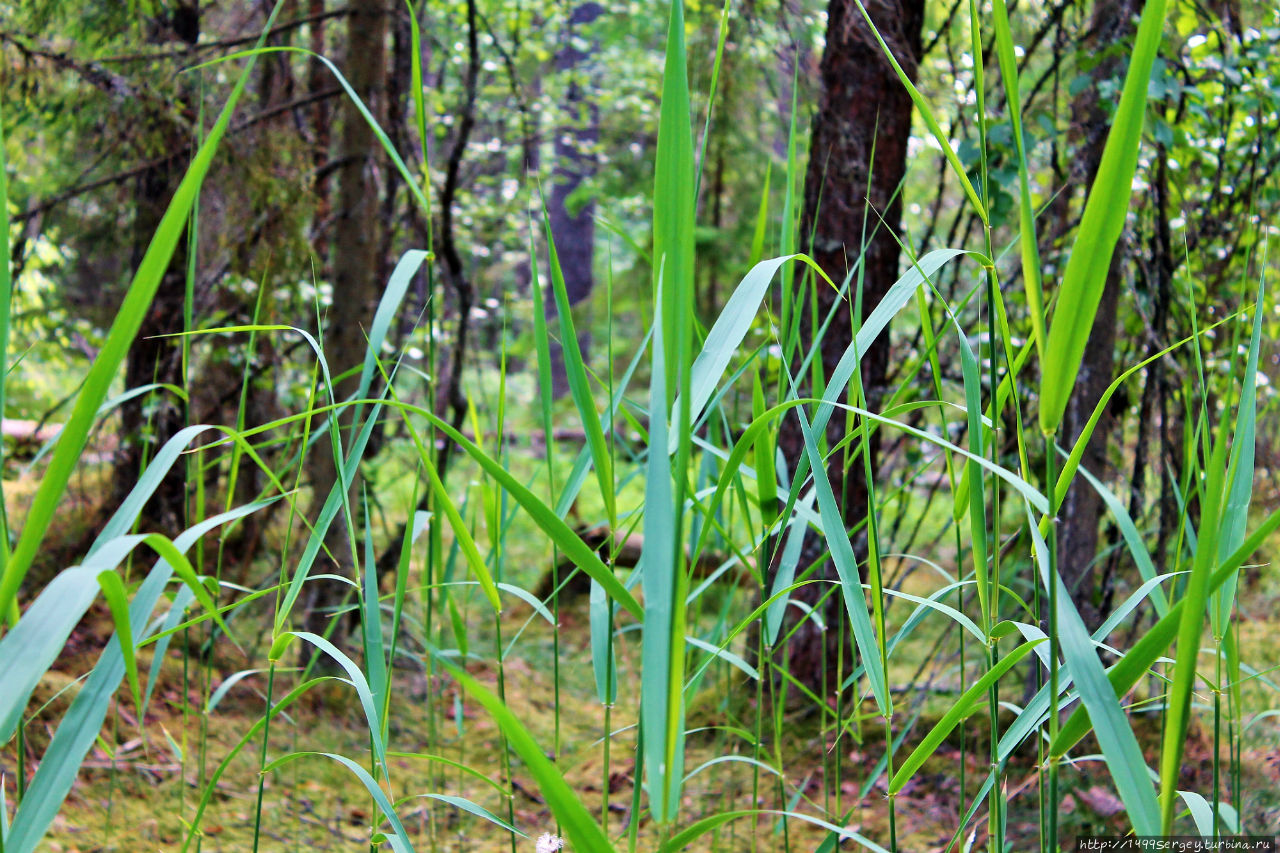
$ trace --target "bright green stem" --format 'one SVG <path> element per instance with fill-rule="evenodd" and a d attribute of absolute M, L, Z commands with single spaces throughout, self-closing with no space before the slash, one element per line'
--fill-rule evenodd
<path fill-rule="evenodd" d="M 261 822 L 265 784 L 265 774 L 264 770 L 267 764 L 271 714 L 271 706 L 274 699 L 274 686 L 276 671 L 276 663 L 272 661 L 269 668 L 266 695 L 264 721 L 259 759 L 259 775 L 255 810 L 254 823 L 253 852 L 258 853 L 261 831 Z"/>
<path fill-rule="evenodd" d="M 1050 667 L 1049 680 L 1049 711 L 1048 716 L 1049 742 L 1053 743 L 1057 737 L 1059 725 L 1059 640 L 1057 622 L 1058 584 L 1050 582 L 1048 593 L 1048 628 Z M 1056 531 L 1058 504 L 1056 494 L 1055 435 L 1045 433 L 1045 449 L 1046 493 L 1049 503 L 1048 516 L 1050 520 L 1046 537 L 1048 570 L 1049 578 L 1057 578 Z M 1047 843 L 1050 853 L 1058 851 L 1058 792 L 1060 757 L 1050 755 L 1049 772 Z"/>

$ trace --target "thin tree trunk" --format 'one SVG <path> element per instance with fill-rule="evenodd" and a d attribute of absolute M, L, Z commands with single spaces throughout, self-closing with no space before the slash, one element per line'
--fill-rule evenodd
<path fill-rule="evenodd" d="M 897 191 L 905 173 L 907 146 L 911 128 L 912 102 L 852 0 L 830 0 L 827 39 L 821 64 L 822 96 L 813 124 L 800 233 L 803 246 L 812 235 L 812 255 L 834 282 L 842 282 L 854 260 L 865 250 L 862 308 L 863 317 L 875 307 L 898 276 L 899 248 L 895 236 L 903 207 Z M 846 617 L 839 595 L 830 595 L 821 608 L 827 631 L 809 619 L 796 633 L 789 650 L 789 671 L 802 683 L 821 690 L 825 666 L 834 668 L 840 635 L 847 642 L 851 631 L 836 628 Z M 918 61 L 924 0 L 879 0 L 864 5 L 902 67 L 914 78 Z M 868 492 L 860 456 L 847 460 L 841 452 L 830 459 L 826 471 L 841 504 L 845 526 L 851 529 L 866 520 Z M 877 410 L 884 395 L 889 352 L 887 330 L 861 360 L 861 378 L 870 410 Z M 840 308 L 819 347 L 825 375 L 829 376 L 853 338 L 852 306 Z M 787 419 L 780 428 L 779 447 L 787 461 L 799 459 L 805 450 L 797 419 Z M 813 535 L 806 537 L 799 568 L 802 572 L 822 556 L 826 545 Z M 807 287 L 797 294 L 795 307 L 802 312 L 801 333 L 806 346 L 812 341 Z M 826 283 L 818 283 L 816 296 L 818 315 L 825 318 L 837 295 Z M 827 447 L 835 446 L 845 435 L 846 418 L 837 414 L 827 427 Z M 811 603 L 831 590 L 826 584 L 804 586 L 795 595 Z M 865 537 L 859 534 L 854 545 L 860 560 L 868 553 Z M 834 568 L 825 559 L 816 576 L 835 578 Z M 879 443 L 874 437 L 871 444 L 872 470 L 876 467 Z M 846 644 L 845 673 L 851 671 L 852 660 Z"/>
<path fill-rule="evenodd" d="M 188 260 L 187 240 L 181 239 L 177 245 L 126 361 L 125 384 L 130 389 L 155 382 L 183 388 L 182 346 L 173 337 L 161 337 L 182 331 Z M 130 492 L 145 464 L 164 443 L 185 426 L 186 414 L 182 403 L 166 390 L 133 399 L 121 407 L 121 449 L 114 463 L 115 502 L 122 500 Z M 186 158 L 169 158 L 142 171 L 137 180 L 131 268 L 137 268 L 185 172 Z M 145 513 L 149 527 L 175 536 L 185 526 L 187 481 L 185 464 L 175 464 L 160 484 Z M 178 4 L 169 27 L 157 27 L 154 31 L 194 45 L 199 39 L 200 19 L 196 4 Z M 168 138 L 163 150 L 181 150 L 190 143 L 181 130 L 165 121 L 164 132 Z"/>
<path fill-rule="evenodd" d="M 315 196 L 315 223 L 325 223 L 330 215 L 330 200 L 328 172 L 324 167 L 330 155 L 332 110 L 328 100 L 319 100 L 311 108 L 311 124 L 313 159 L 315 174 L 312 190 Z M 325 13 L 325 0 L 308 0 L 308 14 L 318 19 L 310 25 L 309 48 L 317 55 L 326 56 L 326 21 L 319 17 Z M 328 70 L 321 63 L 312 61 L 308 66 L 307 88 L 310 93 L 317 94 L 332 85 Z M 327 251 L 326 228 L 317 229 L 313 239 L 315 251 L 319 257 L 324 257 Z"/>
<path fill-rule="evenodd" d="M 603 7 L 597 2 L 583 2 L 575 6 L 568 20 L 561 47 L 556 56 L 556 69 L 568 79 L 564 108 L 566 120 L 555 136 L 554 149 L 555 165 L 547 212 L 562 271 L 569 304 L 573 306 L 588 298 L 593 288 L 594 201 L 589 198 L 571 204 L 571 196 L 595 174 L 596 147 L 599 134 L 598 108 L 592 97 L 593 86 L 586 66 L 597 44 L 589 42 L 586 50 L 579 49 L 577 42 L 586 40 L 582 33 L 603 13 Z M 557 340 L 551 343 L 553 394 L 559 398 L 569 391 L 561 343 Z M 555 300 L 549 299 L 545 302 L 547 319 L 553 323 L 558 315 Z M 578 343 L 585 357 L 590 344 L 589 330 L 578 333 Z"/>

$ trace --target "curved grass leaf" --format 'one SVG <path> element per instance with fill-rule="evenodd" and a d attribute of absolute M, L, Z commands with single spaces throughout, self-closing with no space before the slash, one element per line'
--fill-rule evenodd
<path fill-rule="evenodd" d="M 368 771 L 350 758 L 335 753 L 319 752 L 298 752 L 286 755 L 272 761 L 262 768 L 263 773 L 271 772 L 286 764 L 306 756 L 318 756 L 330 759 L 344 766 L 357 777 L 393 829 L 403 846 L 396 849 L 414 850 L 409 840 L 409 836 L 395 812 L 394 808 L 386 794 Z"/>
<path fill-rule="evenodd" d="M 1043 640 L 1023 642 L 987 671 L 966 690 L 900 766 L 889 783 L 888 792 L 891 796 L 899 792 L 961 720 L 981 709 L 987 690 L 1028 653 Z"/>
<path fill-rule="evenodd" d="M 61 721 L 15 815 L 4 853 L 30 853 L 35 850 L 71 790 L 84 757 L 97 739 L 108 709 L 125 674 L 125 661 L 119 638 L 113 637 Z M 129 618 L 133 635 L 141 639 L 155 606 L 172 574 L 170 567 L 162 559 L 152 570 L 135 593 L 129 609 Z"/>
<path fill-rule="evenodd" d="M 66 569 L 54 578 L 27 609 L 17 623 L 0 641 L 0 683 L 6 686 L 0 694 L 0 743 L 5 743 L 13 736 L 29 697 L 43 675 L 53 664 L 73 630 L 97 596 L 99 572 L 116 568 L 137 546 L 169 541 L 162 536 L 129 535 L 100 545 L 96 554 L 82 565 Z M 173 550 L 162 555 L 172 571 L 174 555 L 184 553 L 214 527 L 239 519 L 268 505 L 270 501 L 249 504 L 210 518 L 184 531 L 171 545 Z M 198 588 L 206 608 L 214 603 L 192 569 L 184 578 L 193 592 Z"/>
<path fill-rule="evenodd" d="M 503 829 L 523 838 L 529 837 L 525 833 L 498 817 L 488 810 L 465 798 L 449 795 L 428 793 L 416 795 L 413 798 L 434 800 L 448 804 L 495 824 Z"/>
<path fill-rule="evenodd" d="M 719 813 L 700 820 L 673 836 L 661 846 L 663 853 L 685 850 L 697 839 L 721 826 L 740 818 L 767 815 L 782 817 L 802 821 L 825 829 L 837 835 L 838 839 L 853 841 L 872 853 L 890 853 L 887 850 L 849 827 L 840 827 L 819 818 L 793 811 L 787 811 L 763 809 L 746 809 Z"/>
<path fill-rule="evenodd" d="M 886 58 L 892 66 L 930 132 L 938 143 L 975 212 L 983 222 L 989 224 L 988 212 L 968 177 L 968 172 L 961 163 L 951 144 L 949 135 L 942 130 L 927 99 L 917 89 L 890 50 L 861 0 L 854 1 Z"/>
<path fill-rule="evenodd" d="M 557 769 L 518 718 L 500 699 L 454 663 L 436 653 L 436 659 L 450 672 L 470 697 L 481 704 L 495 720 L 515 752 L 525 764 L 574 849 L 596 853 L 611 853 L 615 848 Z"/>

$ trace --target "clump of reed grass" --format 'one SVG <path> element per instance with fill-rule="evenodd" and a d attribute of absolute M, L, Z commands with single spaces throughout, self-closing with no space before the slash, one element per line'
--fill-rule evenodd
<path fill-rule="evenodd" d="M 681 2 L 670 13 L 653 197 L 653 324 L 642 351 L 620 376 L 594 374 L 580 351 L 550 228 L 546 253 L 573 409 L 587 441 L 570 464 L 548 440 L 537 484 L 516 474 L 510 447 L 485 441 L 485 428 L 507 432 L 505 359 L 493 412 L 472 411 L 473 440 L 428 408 L 400 397 L 396 379 L 406 367 L 381 359 L 382 346 L 414 274 L 434 260 L 428 251 L 407 251 L 392 275 L 372 325 L 356 395 L 336 401 L 329 366 L 321 340 L 298 328 L 258 324 L 206 332 L 303 336 L 313 351 L 318 379 L 309 409 L 266 425 L 186 428 L 157 453 L 80 564 L 62 572 L 18 611 L 19 595 L 107 393 L 190 217 L 205 175 L 263 46 L 250 51 L 226 106 L 198 149 L 86 379 L 0 578 L 0 611 L 9 622 L 0 644 L 0 741 L 22 740 L 29 698 L 84 613 L 101 592 L 117 632 L 66 708 L 30 782 L 20 766 L 16 802 L 1 808 L 0 851 L 34 851 L 62 807 L 123 683 L 142 720 L 171 641 L 194 632 L 244 647 L 239 615 L 256 602 L 272 602 L 267 653 L 211 691 L 212 672 L 196 675 L 207 700 L 194 749 L 169 741 L 200 782 L 198 799 L 178 805 L 189 828 L 182 849 L 200 848 L 202 823 L 233 760 L 256 755 L 255 850 L 263 837 L 265 783 L 321 760 L 338 765 L 367 800 L 369 847 L 416 848 L 403 814 L 421 799 L 506 832 L 510 849 L 633 850 L 740 849 L 739 823 L 752 849 L 801 849 L 802 837 L 829 851 L 848 841 L 870 850 L 903 850 L 897 806 L 928 761 L 972 717 L 985 722 L 986 771 L 967 781 L 960 751 L 962 809 L 950 847 L 970 847 L 983 809 L 988 850 L 1009 848 L 1009 765 L 1022 757 L 1040 778 L 1038 847 L 1059 850 L 1062 767 L 1097 759 L 1072 752 L 1091 733 L 1134 833 L 1171 833 L 1184 813 L 1201 834 L 1239 831 L 1244 666 L 1234 639 L 1234 604 L 1240 568 L 1280 525 L 1274 512 L 1246 536 L 1256 428 L 1256 375 L 1265 292 L 1259 285 L 1233 419 L 1201 412 L 1184 482 L 1194 483 L 1201 509 L 1188 563 L 1160 576 L 1120 503 L 1109 501 L 1144 583 L 1091 634 L 1056 571 L 1054 521 L 1067 487 L 1080 475 L 1104 489 L 1079 463 L 1098 417 L 1069 448 L 1056 441 L 1128 204 L 1151 72 L 1165 15 L 1164 0 L 1147 0 L 1113 128 L 1062 279 L 1046 299 L 1037 247 L 1036 212 L 1019 111 L 1020 85 L 1005 1 L 971 5 L 981 164 L 988 162 L 982 33 L 992 33 L 1018 161 L 1022 332 L 1010 326 L 1016 295 L 1003 287 L 984 164 L 975 187 L 924 96 L 897 70 L 983 226 L 981 245 L 908 255 L 907 271 L 867 316 L 818 398 L 806 397 L 786 360 L 777 400 L 759 378 L 763 349 L 740 354 L 781 279 L 844 289 L 801 253 L 787 216 L 781 257 L 756 260 L 709 329 L 698 328 L 692 303 L 698 175 Z M 835 742 L 880 743 L 877 764 L 823 773 L 819 798 L 782 748 L 789 723 L 774 690 L 808 691 L 787 673 L 783 616 L 805 576 L 745 572 L 756 587 L 712 601 L 710 581 L 695 584 L 689 568 L 715 539 L 736 565 L 765 565 L 771 543 L 811 530 L 824 537 L 859 660 L 846 681 L 860 701 L 836 706 L 808 694 Z M 827 474 L 826 423 L 835 416 L 851 418 L 850 441 L 866 455 L 870 430 L 893 430 L 943 458 L 952 495 L 955 567 L 934 566 L 946 583 L 922 596 L 889 584 L 878 530 L 888 487 L 873 482 L 865 581 Z M 332 452 L 342 475 L 297 544 L 285 537 L 277 580 L 251 591 L 200 573 L 185 553 L 211 533 L 283 499 L 297 521 L 300 457 Z M 429 508 L 409 518 L 392 577 L 376 577 L 370 507 L 351 493 L 371 435 L 388 416 L 403 421 Z M 196 447 L 203 458 L 222 452 L 229 470 L 259 464 L 271 484 L 259 501 L 196 514 L 201 520 L 175 539 L 135 533 L 140 509 L 168 470 Z M 884 411 L 868 411 L 859 384 L 858 359 L 908 305 L 919 312 L 937 401 L 894 395 Z M 514 580 L 509 536 L 517 515 L 536 532 L 551 567 L 566 563 L 591 578 L 585 655 L 566 654 L 558 594 L 543 602 Z M 355 568 L 349 603 L 362 625 L 352 650 L 294 625 L 331 525 L 345 525 Z M 281 751 L 280 726 L 305 695 L 326 688 L 351 697 L 367 730 L 367 754 L 357 757 L 296 747 Z M 927 623 L 958 636 L 960 688 L 929 718 L 896 693 L 890 674 Z M 525 607 L 551 631 L 552 735 L 533 731 L 505 677 L 530 625 L 512 626 L 511 607 Z M 601 707 L 599 798 L 568 783 L 560 713 L 576 667 Z M 1197 683 L 1212 691 L 1214 779 L 1231 777 L 1234 803 L 1177 787 Z M 608 529 L 643 532 L 641 565 L 621 578 L 565 519 L 580 496 L 597 503 Z M 238 681 L 265 680 L 262 713 L 224 755 L 209 754 L 205 719 Z M 440 754 L 449 714 L 461 730 L 463 697 L 489 715 L 501 734 L 498 768 Z M 429 743 L 397 749 L 392 713 L 405 699 L 396 666 L 408 660 L 431 685 L 421 711 Z M 692 698 L 708 688 L 738 700 L 713 727 L 717 755 L 687 770 Z M 960 305 L 948 304 L 932 285 L 944 265 L 963 265 L 981 278 L 970 296 L 988 343 L 985 374 Z M 750 797 L 691 813 L 687 794 L 700 773 L 749 773 Z M 548 382 L 550 337 L 535 270 L 533 321 L 541 389 L 536 414 L 548 437 L 557 418 Z M 1133 689 L 1144 680 L 1164 722 L 1157 769 L 1149 767 L 1134 730 Z M 954 442 L 938 364 L 945 346 L 961 361 L 964 446 Z M 555 822 L 554 830 L 516 825 L 517 776 L 532 782 Z M 261 461 L 254 438 L 286 434 L 300 452 L 283 474 Z M 436 468 L 436 439 L 456 443 L 476 483 L 462 488 Z M 393 777 L 397 758 L 429 761 L 438 791 L 407 791 Z M 798 419 L 805 455 L 778 465 L 772 445 L 782 418 Z M 1107 647 L 1113 629 L 1148 605 L 1158 617 L 1126 650 Z M 878 785 L 885 829 L 872 839 L 851 825 Z M 423 175 L 413 173 L 365 112 L 429 220 Z M 621 458 L 613 435 L 624 420 L 643 436 L 637 462 Z M 9 267 L 0 265 L 0 358 L 7 368 Z M 992 429 L 1013 417 L 1017 465 L 1006 466 Z M 449 791 L 466 777 L 485 781 L 496 808 Z M 144 545 L 159 558 L 140 581 L 119 570 Z M 630 798 L 612 802 L 613 770 L 632 763 Z M 750 417 L 734 410 L 730 390 L 751 374 Z M 923 407 L 937 413 L 938 431 L 908 425 L 904 415 Z M 794 324 L 783 323 L 779 351 L 804 358 Z M 329 665 L 297 671 L 285 659 L 300 647 Z M 731 11 L 726 4 L 712 77 L 713 100 Z M 647 404 L 633 402 L 632 376 L 647 365 Z M 631 478 L 643 482 L 643 497 L 629 506 L 616 497 Z M 1212 672 L 1199 659 L 1207 614 L 1213 643 Z M 352 431 L 341 436 L 336 412 L 354 408 Z M 1225 720 L 1232 764 L 1217 765 Z M 1040 687 L 1018 705 L 1029 666 Z M 6 209 L 0 204 L 0 252 L 8 256 Z M 625 829 L 611 821 L 611 804 L 629 810 Z M 754 661 L 744 644 L 754 628 L 761 642 Z M 788 201 L 797 177 L 795 156 L 788 158 Z M 1140 366 L 1118 376 L 1097 410 Z M 461 690 L 448 709 L 439 683 Z M 857 782 L 855 798 L 840 785 L 841 771 Z M 1168 349 L 1200 344 L 1203 328 Z M 496 690 L 470 670 L 493 669 Z M 442 846 L 434 818 L 424 843 Z M 635 728 L 635 750 L 614 743 Z M 137 652 L 153 648 L 146 678 Z M 1023 372 L 1034 354 L 1039 382 Z"/>

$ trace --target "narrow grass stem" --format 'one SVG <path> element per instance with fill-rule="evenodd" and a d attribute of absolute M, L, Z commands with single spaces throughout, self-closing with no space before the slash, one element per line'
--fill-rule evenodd
<path fill-rule="evenodd" d="M 1050 744 L 1056 740 L 1059 727 L 1059 642 L 1057 615 L 1058 601 L 1058 584 L 1054 581 L 1057 576 L 1056 533 L 1058 504 L 1056 494 L 1056 461 L 1055 434 L 1045 433 L 1044 440 L 1046 493 L 1049 503 L 1049 524 L 1046 539 L 1050 583 L 1048 592 L 1049 690 L 1048 732 Z M 1047 806 L 1048 818 L 1046 836 L 1050 853 L 1058 853 L 1058 836 L 1059 773 L 1060 759 L 1051 754 L 1048 767 L 1049 780 Z"/>
<path fill-rule="evenodd" d="M 257 853 L 260 842 L 262 825 L 261 821 L 263 808 L 268 750 L 270 733 L 271 707 L 274 700 L 274 687 L 276 672 L 276 664 L 273 660 L 269 665 L 265 704 L 264 721 L 259 759 L 259 771 L 254 818 L 253 851 Z"/>

